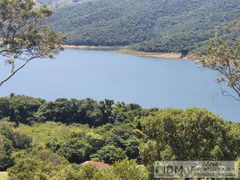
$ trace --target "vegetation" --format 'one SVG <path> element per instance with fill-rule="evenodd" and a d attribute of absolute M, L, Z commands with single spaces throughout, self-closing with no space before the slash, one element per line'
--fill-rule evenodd
<path fill-rule="evenodd" d="M 200 1 L 192 0 L 124 0 L 120 1 L 116 0 L 81 0 L 77 1 L 55 0 L 42 0 L 38 2 L 46 3 L 55 9 L 55 13 L 47 20 L 46 24 L 54 28 L 54 30 L 67 34 L 67 44 L 78 45 L 114 46 L 119 45 L 130 45 L 136 50 L 152 52 L 181 52 L 185 54 L 201 45 L 201 43 L 213 36 L 213 29 L 217 26 L 233 20 L 236 14 L 240 9 L 240 5 L 238 0 L 233 0 L 229 1 L 225 0 L 202 0 Z"/>
<path fill-rule="evenodd" d="M 7 81 L 31 61 L 35 59 L 42 58 L 52 58 L 60 49 L 60 42 L 61 40 L 60 35 L 41 23 L 44 20 L 52 14 L 52 12 L 47 6 L 43 6 L 39 8 L 35 8 L 35 0 L 25 0 L 21 1 L 15 0 L 0 0 L 0 54 L 2 59 L 3 57 L 5 61 L 5 65 L 8 65 L 10 70 L 7 73 L 6 77 L 0 80 L 0 86 Z"/>
<path fill-rule="evenodd" d="M 48 102 L 41 99 L 11 94 L 9 97 L 4 97 L 0 98 L 1 115 L 0 126 L 0 171 L 8 170 L 9 179 L 18 179 L 22 180 L 29 179 L 69 179 L 73 180 L 86 179 L 124 179 L 129 180 L 136 179 L 152 179 L 153 172 L 152 167 L 155 160 L 237 160 L 240 156 L 240 124 L 227 122 L 216 115 L 203 109 L 191 108 L 186 110 L 174 109 L 142 109 L 139 105 L 135 104 L 114 103 L 111 99 L 98 102 L 91 99 L 80 100 L 72 99 L 58 99 L 52 102 Z M 94 167 L 90 165 L 80 165 L 84 162 L 90 160 L 105 162 L 112 166 L 103 169 Z"/>
<path fill-rule="evenodd" d="M 229 96 L 233 98 L 238 101 L 240 101 L 240 43 L 239 36 L 240 14 L 238 14 L 236 19 L 230 23 L 220 28 L 220 34 L 216 34 L 216 36 L 208 41 L 207 41 L 205 46 L 199 50 L 191 53 L 190 58 L 201 60 L 201 64 L 202 64 L 204 68 L 210 69 L 216 71 L 218 74 L 217 82 L 219 83 L 223 96 Z M 231 88 L 230 90 L 222 87 L 222 83 L 226 87 Z"/>

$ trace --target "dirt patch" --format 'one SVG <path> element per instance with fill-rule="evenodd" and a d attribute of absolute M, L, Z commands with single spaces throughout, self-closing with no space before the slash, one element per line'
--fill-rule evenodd
<path fill-rule="evenodd" d="M 91 50 L 117 50 L 126 48 L 126 46 L 82 46 L 66 45 L 62 45 L 63 48 L 68 49 L 76 49 Z"/>
<path fill-rule="evenodd" d="M 162 58 L 166 58 L 175 59 L 182 58 L 182 57 L 181 53 L 161 53 L 155 52 L 157 53 L 153 52 L 144 52 L 136 51 L 128 49 L 123 49 L 115 51 L 115 53 L 123 54 L 127 54 L 136 56 L 147 57 Z"/>
<path fill-rule="evenodd" d="M 0 180 L 7 180 L 8 178 L 8 173 L 6 172 L 0 172 Z"/>
<path fill-rule="evenodd" d="M 162 58 L 177 59 L 182 58 L 182 54 L 180 53 L 167 53 L 149 52 L 144 52 L 131 50 L 128 46 L 82 46 L 66 45 L 62 45 L 63 48 L 68 49 L 75 49 L 92 50 L 111 50 L 118 54 L 126 54 L 136 56 L 145 57 Z"/>

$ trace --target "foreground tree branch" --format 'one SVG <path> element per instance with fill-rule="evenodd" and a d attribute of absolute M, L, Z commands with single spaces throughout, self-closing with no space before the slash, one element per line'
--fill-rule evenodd
<path fill-rule="evenodd" d="M 190 58 L 200 60 L 203 67 L 218 72 L 217 83 L 219 83 L 222 95 L 231 97 L 240 102 L 240 39 L 234 38 L 231 44 L 217 35 L 211 39 L 207 42 L 207 46 L 199 52 L 191 53 L 189 56 Z M 240 30 L 240 12 L 235 20 L 224 26 L 220 27 L 221 35 L 232 33 L 236 36 L 239 36 Z M 233 90 L 233 92 L 228 92 L 230 91 L 224 89 L 222 85 L 224 85 Z"/>
<path fill-rule="evenodd" d="M 4 79 L 0 82 L 0 87 L 14 75 L 20 70 L 27 65 L 27 63 L 34 59 L 35 58 L 30 58 L 32 59 L 29 59 L 26 61 L 20 66 L 19 66 L 15 71 L 13 67 L 9 75 Z"/>
<path fill-rule="evenodd" d="M 226 43 L 225 41 L 218 37 L 217 37 L 210 40 L 208 46 L 207 50 L 205 54 L 199 53 L 192 54 L 193 58 L 200 60 L 203 67 L 218 72 L 217 82 L 218 84 L 219 82 L 221 91 L 223 96 L 229 96 L 235 99 L 236 100 L 240 101 L 240 41 L 237 41 L 233 46 Z M 235 94 L 223 89 L 223 84 L 233 90 Z"/>
<path fill-rule="evenodd" d="M 0 87 L 6 82 L 10 79 L 20 70 L 24 67 L 31 61 L 34 59 L 53 58 L 61 49 L 60 41 L 61 43 L 62 39 L 59 33 L 56 33 L 46 26 L 42 24 L 42 21 L 50 16 L 52 12 L 47 6 L 43 6 L 39 8 L 35 7 L 35 0 L 0 0 L 0 54 L 3 58 L 5 62 L 6 66 L 11 66 L 10 74 L 6 76 L 7 77 L 0 81 Z M 20 66 L 19 62 L 23 62 Z"/>

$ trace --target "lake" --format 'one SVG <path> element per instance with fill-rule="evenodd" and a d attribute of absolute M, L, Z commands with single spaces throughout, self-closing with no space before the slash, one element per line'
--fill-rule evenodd
<path fill-rule="evenodd" d="M 54 59 L 35 60 L 30 63 L 10 80 L 0 88 L 0 96 L 7 96 L 11 93 L 43 98 L 47 100 L 54 100 L 57 98 L 74 98 L 81 99 L 89 97 L 98 100 L 111 99 L 127 103 L 136 103 L 145 108 L 159 107 L 160 108 L 172 107 L 185 109 L 191 107 L 206 108 L 211 111 L 230 121 L 240 122 L 239 115 L 239 107 L 240 103 L 229 97 L 222 97 L 219 86 L 215 81 L 217 74 L 212 71 L 199 68 L 196 63 L 191 61 L 178 59 L 166 59 L 141 57 L 119 54 L 110 51 L 82 50 L 65 50 Z M 2 78 L 4 70 L 0 74 Z M 4 68 L 2 63 L 0 69 Z"/>

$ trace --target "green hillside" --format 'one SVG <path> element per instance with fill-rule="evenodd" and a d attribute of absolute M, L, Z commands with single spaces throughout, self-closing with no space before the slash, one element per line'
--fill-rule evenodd
<path fill-rule="evenodd" d="M 187 161 L 196 160 L 226 160 L 231 161 L 239 159 L 240 155 L 240 124 L 226 121 L 205 109 L 191 108 L 185 110 L 169 108 L 167 109 L 160 109 L 156 108 L 146 109 L 136 104 L 126 104 L 122 102 L 114 103 L 113 100 L 96 101 L 90 98 L 81 100 L 60 98 L 54 101 L 49 102 L 42 99 L 11 94 L 9 97 L 0 97 L 0 171 L 7 171 L 8 174 L 0 172 L 0 179 L 4 180 L 2 175 L 8 175 L 9 180 L 31 180 L 35 179 L 48 180 L 148 180 L 153 179 L 153 162 L 158 161 L 183 160 Z M 88 166 L 82 165 L 91 160 L 93 162 L 107 165 L 107 169 L 103 169 L 92 165 Z"/>
<path fill-rule="evenodd" d="M 212 35 L 212 29 L 235 18 L 236 13 L 240 11 L 240 4 L 238 0 L 200 0 L 202 1 L 194 0 L 120 0 L 73 0 L 77 2 L 62 0 L 41 0 L 41 4 L 46 3 L 55 9 L 55 14 L 46 22 L 56 30 L 67 34 L 67 44 L 80 45 L 99 45 L 103 46 L 124 45 L 130 45 L 134 44 L 134 49 L 145 51 L 174 52 L 184 52 L 196 48 L 199 42 L 209 39 Z"/>

